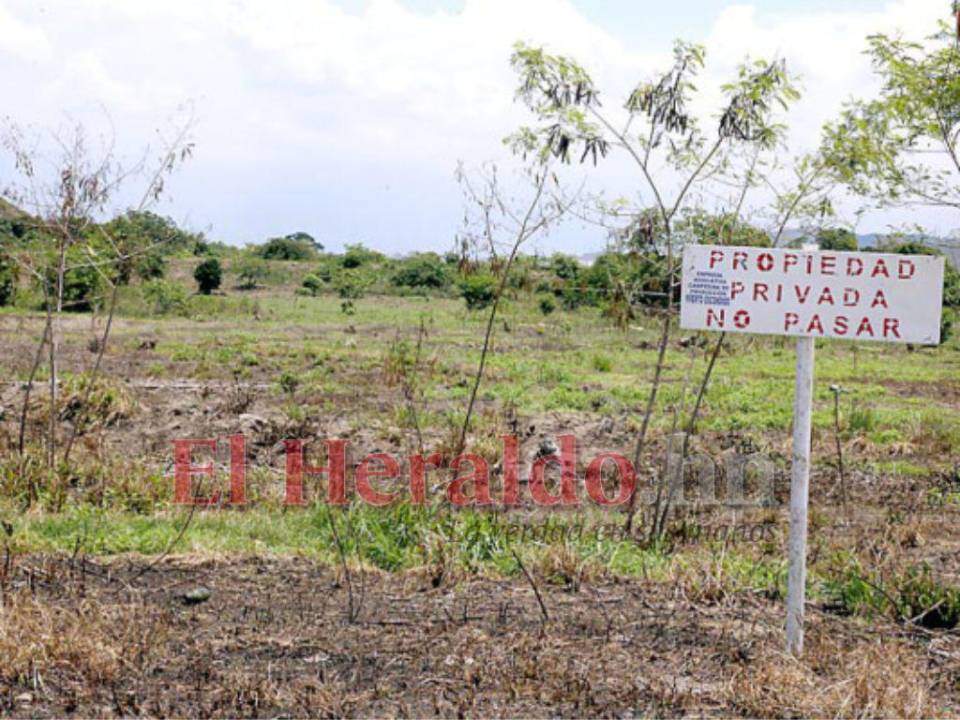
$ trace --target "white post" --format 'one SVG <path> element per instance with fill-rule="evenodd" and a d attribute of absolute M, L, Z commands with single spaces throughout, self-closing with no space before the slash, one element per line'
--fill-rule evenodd
<path fill-rule="evenodd" d="M 812 403 L 813 395 L 815 340 L 807 337 L 798 339 L 795 391 L 790 509 L 789 546 L 789 570 L 786 626 L 787 652 L 799 657 L 803 649 L 803 628 L 805 593 L 807 523 L 811 437 Z"/>

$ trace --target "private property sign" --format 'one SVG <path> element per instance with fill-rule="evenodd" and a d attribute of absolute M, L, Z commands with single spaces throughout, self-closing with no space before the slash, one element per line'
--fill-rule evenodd
<path fill-rule="evenodd" d="M 695 245 L 684 248 L 683 261 L 681 326 L 687 329 L 883 341 L 934 345 L 939 343 L 944 261 L 943 257 L 871 253 L 854 253 Z"/>
<path fill-rule="evenodd" d="M 688 246 L 684 249 L 681 306 L 681 327 L 688 329 L 797 336 L 797 341 L 788 550 L 788 580 L 786 626 L 786 647 L 794 656 L 802 654 L 805 595 L 807 525 L 816 337 L 939 345 L 944 262 L 942 257 L 871 253 L 820 252 L 815 249 L 793 250 L 742 247 Z"/>

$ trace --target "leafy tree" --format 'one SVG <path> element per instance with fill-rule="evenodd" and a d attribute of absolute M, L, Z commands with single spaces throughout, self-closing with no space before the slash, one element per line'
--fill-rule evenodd
<path fill-rule="evenodd" d="M 464 299 L 469 310 L 481 310 L 490 306 L 495 301 L 498 282 L 494 276 L 487 274 L 476 274 L 463 279 L 460 284 L 461 295 Z"/>
<path fill-rule="evenodd" d="M 679 244 L 707 244 L 754 247 L 770 247 L 772 237 L 763 229 L 742 221 L 736 213 L 730 212 L 710 213 L 698 207 L 684 213 L 676 222 L 676 233 Z M 633 241 L 630 246 L 642 249 L 643 244 Z M 635 226 L 628 228 L 636 233 Z"/>
<path fill-rule="evenodd" d="M 286 239 L 310 245 L 318 252 L 322 252 L 324 248 L 323 244 L 316 240 L 314 237 L 307 233 L 302 231 L 298 231 L 287 235 Z"/>
<path fill-rule="evenodd" d="M 855 251 L 859 250 L 859 244 L 856 234 L 845 228 L 828 228 L 820 231 L 817 235 L 816 240 L 821 250 L 834 251 Z"/>
<path fill-rule="evenodd" d="M 575 281 L 579 276 L 581 269 L 581 263 L 575 258 L 571 256 L 558 253 L 552 256 L 550 263 L 551 271 L 560 279 L 566 281 Z"/>
<path fill-rule="evenodd" d="M 122 257 L 116 267 L 116 281 L 123 285 L 128 284 L 134 275 L 144 281 L 164 277 L 166 270 L 165 256 L 181 253 L 190 253 L 198 243 L 204 243 L 202 234 L 183 231 L 172 219 L 147 211 L 131 211 L 114 219 L 102 226 L 102 232 L 94 229 L 90 234 L 92 239 L 97 240 L 106 235 Z"/>
<path fill-rule="evenodd" d="M 194 278 L 198 285 L 199 292 L 204 295 L 209 295 L 221 286 L 222 278 L 222 267 L 220 261 L 215 258 L 208 258 L 197 265 L 193 273 Z"/>
<path fill-rule="evenodd" d="M 341 258 L 341 264 L 343 268 L 350 269 L 355 269 L 366 265 L 383 262 L 386 258 L 383 254 L 365 247 L 363 244 L 347 244 L 345 250 L 345 252 Z"/>
<path fill-rule="evenodd" d="M 402 261 L 399 268 L 392 278 L 393 284 L 402 287 L 440 289 L 447 287 L 450 282 L 447 267 L 438 255 L 434 253 L 421 253 L 413 256 Z"/>
<path fill-rule="evenodd" d="M 674 65 L 659 77 L 638 83 L 622 105 L 628 117 L 617 119 L 601 108 L 598 90 L 586 70 L 570 58 L 551 55 L 541 49 L 518 43 L 511 61 L 520 81 L 517 94 L 537 118 L 537 128 L 522 128 L 509 140 L 515 150 L 565 162 L 591 160 L 595 163 L 612 151 L 623 151 L 636 166 L 655 207 L 646 237 L 654 239 L 653 253 L 663 254 L 670 288 L 678 268 L 674 235 L 675 224 L 694 187 L 722 167 L 734 152 L 772 150 L 782 140 L 784 128 L 776 122 L 775 111 L 786 108 L 800 96 L 782 61 L 759 61 L 739 67 L 736 78 L 719 88 L 724 98 L 713 133 L 703 133 L 691 109 L 697 78 L 705 63 L 704 47 L 679 41 L 674 48 Z M 634 465 L 640 464 L 665 365 L 673 313 L 666 312 L 663 319 L 654 374 L 634 454 Z M 680 180 L 675 191 L 668 192 L 670 182 L 658 177 L 661 166 L 669 167 L 672 181 Z M 632 530 L 636 494 L 631 497 L 626 530 Z M 659 534 L 667 512 L 650 529 Z M 668 311 L 673 309 L 673 292 L 666 293 Z M 630 299 L 621 293 L 618 302 L 627 304 Z M 698 405 L 688 426 L 692 430 Z M 617 206 L 619 212 L 630 209 Z"/>
<path fill-rule="evenodd" d="M 829 127 L 825 140 L 825 152 L 844 179 L 856 192 L 887 205 L 912 204 L 960 209 L 960 72 L 960 47 L 944 22 L 931 46 L 881 34 L 869 37 L 869 54 L 882 85 L 878 99 L 851 103 L 838 121 Z"/>
<path fill-rule="evenodd" d="M 291 261 L 306 261 L 314 259 L 317 255 L 317 250 L 315 242 L 307 233 L 296 233 L 288 236 L 271 238 L 263 245 L 255 248 L 254 252 L 258 257 L 268 260 Z"/>
<path fill-rule="evenodd" d="M 252 290 L 257 287 L 259 283 L 265 282 L 270 276 L 270 268 L 267 263 L 256 257 L 249 256 L 242 259 L 236 268 L 237 275 L 240 282 L 239 287 L 245 290 Z"/>

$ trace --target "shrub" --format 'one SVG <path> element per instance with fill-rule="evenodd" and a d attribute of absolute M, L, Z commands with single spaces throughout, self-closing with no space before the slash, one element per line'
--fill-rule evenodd
<path fill-rule="evenodd" d="M 152 305 L 154 314 L 163 315 L 171 313 L 185 314 L 187 307 L 187 297 L 185 289 L 179 284 L 160 279 L 146 282 L 143 287 L 144 298 Z"/>
<path fill-rule="evenodd" d="M 481 310 L 492 304 L 495 299 L 497 283 L 496 278 L 491 275 L 480 274 L 470 276 L 461 281 L 460 285 L 461 295 L 464 299 L 469 310 Z"/>
<path fill-rule="evenodd" d="M 361 280 L 360 276 L 355 273 L 341 272 L 337 277 L 335 284 L 336 291 L 341 300 L 341 311 L 345 314 L 352 315 L 355 310 L 355 305 L 354 301 L 363 297 L 365 290 L 365 286 Z"/>
<path fill-rule="evenodd" d="M 342 273 L 336 278 L 335 286 L 338 296 L 342 299 L 354 300 L 362 298 L 364 294 L 365 288 L 358 275 L 351 273 Z"/>
<path fill-rule="evenodd" d="M 404 260 L 392 279 L 394 285 L 406 287 L 440 289 L 446 287 L 450 281 L 445 264 L 438 256 L 432 253 L 423 253 Z"/>
<path fill-rule="evenodd" d="M 821 250 L 828 251 L 857 251 L 859 247 L 857 236 L 852 232 L 844 228 L 830 228 L 819 231 L 816 239 Z"/>
<path fill-rule="evenodd" d="M 208 258 L 197 265 L 194 271 L 194 278 L 198 285 L 199 292 L 204 295 L 210 295 L 212 292 L 220 287 L 222 279 L 222 266 L 218 259 L 214 258 Z"/>
<path fill-rule="evenodd" d="M 154 280 L 165 277 L 167 266 L 167 262 L 163 255 L 159 252 L 148 252 L 140 257 L 134 264 L 133 270 L 138 277 L 143 281 Z"/>
<path fill-rule="evenodd" d="M 318 275 L 311 273 L 303 277 L 302 286 L 311 296 L 316 297 L 323 288 L 324 282 Z"/>
<path fill-rule="evenodd" d="M 343 268 L 350 269 L 355 269 L 365 265 L 383 261 L 386 258 L 380 253 L 367 248 L 363 244 L 346 245 L 346 250 L 341 259 L 341 264 Z"/>
<path fill-rule="evenodd" d="M 12 259 L 0 252 L 0 306 L 4 306 L 12 302 L 16 287 L 17 277 L 17 268 Z"/>
<path fill-rule="evenodd" d="M 539 309 L 544 316 L 547 316 L 553 313 L 556 309 L 556 304 L 552 297 L 548 296 L 540 297 L 539 304 Z"/>
<path fill-rule="evenodd" d="M 300 379 L 292 373 L 288 371 L 284 371 L 278 379 L 278 384 L 283 392 L 289 396 L 293 396 L 300 385 Z"/>
<path fill-rule="evenodd" d="M 613 363 L 611 357 L 604 355 L 594 355 L 592 359 L 592 364 L 594 369 L 602 373 L 609 373 L 612 369 Z"/>
<path fill-rule="evenodd" d="M 240 262 L 236 269 L 240 283 L 239 288 L 247 290 L 254 290 L 260 282 L 266 281 L 270 274 L 270 268 L 264 261 L 254 257 L 247 257 Z"/>
<path fill-rule="evenodd" d="M 316 248 L 312 242 L 297 236 L 274 237 L 252 251 L 260 259 L 284 261 L 307 261 L 315 258 L 317 254 Z"/>
<path fill-rule="evenodd" d="M 553 256 L 551 260 L 551 270 L 559 279 L 567 281 L 573 281 L 577 279 L 580 273 L 581 265 L 576 258 L 558 253 Z"/>

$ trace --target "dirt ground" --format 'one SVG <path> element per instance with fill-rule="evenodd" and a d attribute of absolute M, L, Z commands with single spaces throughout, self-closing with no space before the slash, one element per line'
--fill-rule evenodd
<path fill-rule="evenodd" d="M 0 712 L 7 717 L 110 716 L 290 717 L 295 716 L 681 716 L 880 716 L 957 715 L 960 711 L 960 635 L 836 617 L 810 607 L 806 654 L 800 662 L 782 655 L 782 604 L 754 594 L 687 599 L 680 589 L 639 582 L 599 581 L 571 589 L 473 577 L 439 584 L 423 574 L 341 573 L 299 558 L 227 560 L 186 558 L 98 560 L 33 556 L 18 561 L 0 608 Z M 190 599 L 202 589 L 209 591 L 209 599 L 192 605 Z"/>

